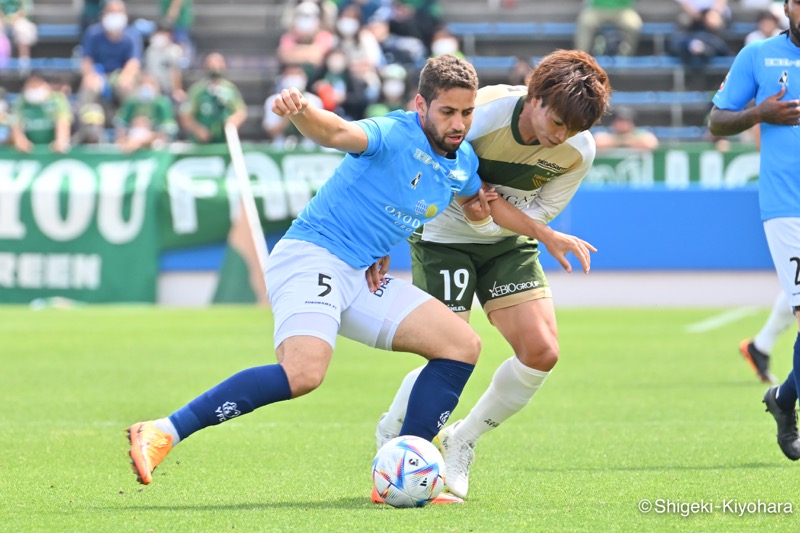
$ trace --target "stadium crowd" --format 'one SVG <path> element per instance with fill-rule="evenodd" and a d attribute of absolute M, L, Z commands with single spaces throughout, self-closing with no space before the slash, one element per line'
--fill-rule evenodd
<path fill-rule="evenodd" d="M 29 70 L 31 49 L 38 41 L 33 0 L 0 0 L 4 32 L 0 32 L 0 68 L 7 64 L 13 49 L 18 57 L 17 67 L 27 79 L 20 94 L 0 93 L 0 142 L 28 152 L 36 144 L 49 144 L 54 150 L 65 151 L 74 144 L 115 143 L 124 151 L 158 147 L 175 140 L 203 143 L 224 142 L 224 124 L 242 125 L 247 118 L 247 106 L 236 83 L 226 77 L 226 57 L 212 50 L 197 55 L 192 37 L 195 8 L 192 0 L 158 0 L 158 21 L 130 20 L 124 0 L 85 0 L 80 18 L 81 38 L 73 56 L 80 58 L 79 83 Z M 462 57 L 459 39 L 447 31 L 440 0 L 295 0 L 284 3 L 281 19 L 282 33 L 275 53 L 280 67 L 271 90 L 272 94 L 292 85 L 301 88 L 314 104 L 348 119 L 359 119 L 408 108 L 423 60 L 450 52 Z M 634 0 L 587 0 L 576 15 L 575 47 L 597 55 L 636 55 L 643 21 Z M 680 6 L 674 34 L 670 37 L 667 52 L 681 58 L 690 67 L 700 68 L 713 57 L 735 53 L 719 35 L 732 20 L 728 0 L 675 0 Z M 288 120 L 269 112 L 274 95 L 264 95 L 261 138 L 282 149 L 307 144 Z M 768 0 L 744 0 L 763 9 L 758 32 L 746 37 L 751 40 L 770 34 L 786 23 L 772 8 L 779 3 Z M 508 83 L 520 84 L 532 65 L 524 58 L 508 74 Z M 193 84 L 184 83 L 187 68 L 202 68 L 203 76 Z M 498 8 L 514 9 L 515 2 L 500 2 Z"/>

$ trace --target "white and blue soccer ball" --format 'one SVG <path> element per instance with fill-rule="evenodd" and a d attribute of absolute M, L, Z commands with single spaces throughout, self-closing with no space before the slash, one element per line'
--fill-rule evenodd
<path fill-rule="evenodd" d="M 373 461 L 372 470 L 373 481 L 378 493 L 386 503 L 394 507 L 404 508 L 424 506 L 439 495 L 444 487 L 445 465 L 441 454 L 434 444 L 420 437 L 412 436 L 400 436 L 389 441 L 379 449 Z"/>

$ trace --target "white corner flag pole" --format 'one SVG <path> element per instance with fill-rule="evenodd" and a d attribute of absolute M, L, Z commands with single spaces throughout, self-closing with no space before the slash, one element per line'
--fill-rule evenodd
<path fill-rule="evenodd" d="M 268 254 L 265 238 L 259 219 L 258 212 L 243 155 L 237 128 L 231 124 L 226 124 L 225 133 L 234 173 L 237 183 L 244 213 L 253 241 L 262 275 L 265 271 Z"/>

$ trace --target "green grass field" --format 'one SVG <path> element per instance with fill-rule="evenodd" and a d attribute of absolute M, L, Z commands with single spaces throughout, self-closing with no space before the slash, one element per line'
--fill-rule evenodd
<path fill-rule="evenodd" d="M 417 356 L 380 352 L 340 339 L 324 386 L 307 397 L 269 407 L 193 436 L 175 448 L 147 488 L 137 484 L 128 464 L 124 429 L 134 421 L 163 416 L 241 368 L 273 362 L 270 313 L 262 309 L 225 307 L 195 310 L 108 306 L 33 311 L 23 307 L 0 307 L 0 531 L 525 531 L 790 531 L 799 524 L 793 514 L 752 513 L 741 516 L 719 509 L 689 516 L 638 511 L 641 499 L 722 505 L 724 501 L 800 503 L 800 467 L 784 458 L 775 443 L 775 426 L 760 402 L 764 391 L 736 351 L 738 339 L 757 330 L 768 310 L 704 333 L 688 333 L 685 328 L 724 310 L 561 310 L 559 315 L 562 355 L 557 369 L 527 409 L 481 440 L 472 472 L 470 497 L 466 504 L 401 510 L 369 503 L 375 423 L 405 373 L 422 362 Z M 484 340 L 484 352 L 453 419 L 463 417 L 488 384 L 497 365 L 511 354 L 507 346 L 479 312 L 472 322 Z M 783 378 L 790 367 L 789 335 L 776 346 L 775 373 Z"/>

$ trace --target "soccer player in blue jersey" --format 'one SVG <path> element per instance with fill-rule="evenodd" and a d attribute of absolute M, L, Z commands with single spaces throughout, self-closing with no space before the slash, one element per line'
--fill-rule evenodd
<path fill-rule="evenodd" d="M 777 36 L 747 45 L 739 52 L 725 80 L 714 98 L 709 123 L 710 132 L 718 136 L 735 135 L 760 123 L 761 131 L 761 150 L 759 182 L 759 200 L 762 220 L 770 251 L 783 290 L 786 294 L 797 318 L 799 332 L 794 346 L 793 369 L 783 384 L 771 387 L 766 391 L 763 401 L 777 423 L 777 441 L 782 452 L 791 460 L 800 460 L 800 437 L 798 433 L 796 407 L 800 382 L 800 250 L 800 137 L 800 0 L 784 0 L 784 10 L 790 22 L 789 29 Z M 747 107 L 753 99 L 756 105 Z"/>
<path fill-rule="evenodd" d="M 398 111 L 383 117 L 350 122 L 324 110 L 313 108 L 296 88 L 283 90 L 273 104 L 275 114 L 289 117 L 303 135 L 322 145 L 348 153 L 271 253 L 266 270 L 266 282 L 274 314 L 277 363 L 243 370 L 189 402 L 166 418 L 133 424 L 129 429 L 131 461 L 140 483 L 150 484 L 153 471 L 175 444 L 201 429 L 224 422 L 265 405 L 302 396 L 317 388 L 324 378 L 338 334 L 381 349 L 418 353 L 428 360 L 412 393 L 402 433 L 432 439 L 448 419 L 479 356 L 480 340 L 476 333 L 443 304 L 409 283 L 385 276 L 385 257 L 391 248 L 427 221 L 443 211 L 454 198 L 465 207 L 466 216 L 483 224 L 488 217 L 490 193 L 483 193 L 477 173 L 478 160 L 465 138 L 471 124 L 478 82 L 474 67 L 450 54 L 430 59 L 421 72 L 415 112 Z"/>

